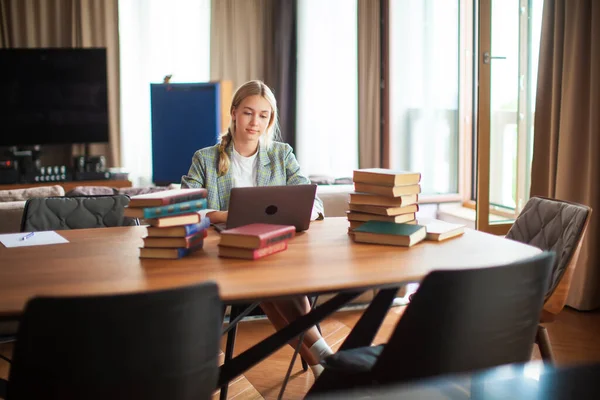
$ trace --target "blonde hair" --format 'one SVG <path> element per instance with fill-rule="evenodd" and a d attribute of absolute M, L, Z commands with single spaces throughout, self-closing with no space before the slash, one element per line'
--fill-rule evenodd
<path fill-rule="evenodd" d="M 245 83 L 237 89 L 233 97 L 230 109 L 230 114 L 237 108 L 244 99 L 250 96 L 256 95 L 260 95 L 269 102 L 272 110 L 267 128 L 265 134 L 261 136 L 259 140 L 269 149 L 275 140 L 279 139 L 280 134 L 279 130 L 278 115 L 276 100 L 274 95 L 270 88 L 263 82 L 259 80 L 253 80 Z M 220 155 L 219 159 L 218 172 L 220 176 L 226 174 L 230 166 L 230 159 L 225 150 L 231 141 L 236 128 L 235 121 L 231 119 L 228 129 L 220 135 L 219 151 Z"/>

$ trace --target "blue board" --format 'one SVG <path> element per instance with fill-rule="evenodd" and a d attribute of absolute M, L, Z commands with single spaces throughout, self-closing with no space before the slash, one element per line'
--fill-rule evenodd
<path fill-rule="evenodd" d="M 202 148 L 214 145 L 217 141 L 220 130 L 220 83 L 193 83 L 151 84 L 151 111 L 153 182 L 158 185 L 166 185 L 170 183 L 180 183 L 182 175 L 187 174 L 195 151 Z"/>

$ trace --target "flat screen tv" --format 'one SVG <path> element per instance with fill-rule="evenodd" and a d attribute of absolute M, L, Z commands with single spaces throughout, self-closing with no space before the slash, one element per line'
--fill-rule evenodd
<path fill-rule="evenodd" d="M 106 53 L 106 48 L 36 48 L 34 49 L 0 49 L 0 146 L 19 146 L 76 143 L 92 143 L 107 142 L 109 137 Z"/>

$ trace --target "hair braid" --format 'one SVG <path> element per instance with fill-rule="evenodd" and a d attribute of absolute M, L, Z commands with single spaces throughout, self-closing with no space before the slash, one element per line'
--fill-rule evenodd
<path fill-rule="evenodd" d="M 228 171 L 230 166 L 230 159 L 226 151 L 227 146 L 228 146 L 232 139 L 231 128 L 228 128 L 227 132 L 221 136 L 219 147 L 219 152 L 220 154 L 218 166 L 218 172 L 219 176 L 225 175 Z"/>

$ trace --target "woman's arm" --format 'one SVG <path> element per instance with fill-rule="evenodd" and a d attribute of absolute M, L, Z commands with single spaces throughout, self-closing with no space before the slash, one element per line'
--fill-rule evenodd
<path fill-rule="evenodd" d="M 181 183 L 181 188 L 204 188 L 205 186 L 206 176 L 204 162 L 202 157 L 200 151 L 196 151 L 193 157 L 192 162 L 187 175 L 182 176 Z"/>
<path fill-rule="evenodd" d="M 188 174 L 182 177 L 181 184 L 181 188 L 205 188 L 206 184 L 205 160 L 202 156 L 200 151 L 198 151 L 194 154 Z M 213 209 L 206 209 L 201 211 L 202 218 L 207 217 L 210 219 L 211 223 L 219 223 L 226 222 L 227 218 L 227 211 L 220 211 Z"/>
<path fill-rule="evenodd" d="M 284 161 L 285 162 L 286 178 L 286 184 L 288 185 L 311 184 L 310 180 L 302 174 L 300 166 L 290 145 L 286 145 Z M 324 218 L 324 209 L 322 201 L 316 194 L 311 217 L 311 221 L 315 219 L 320 220 Z"/>

